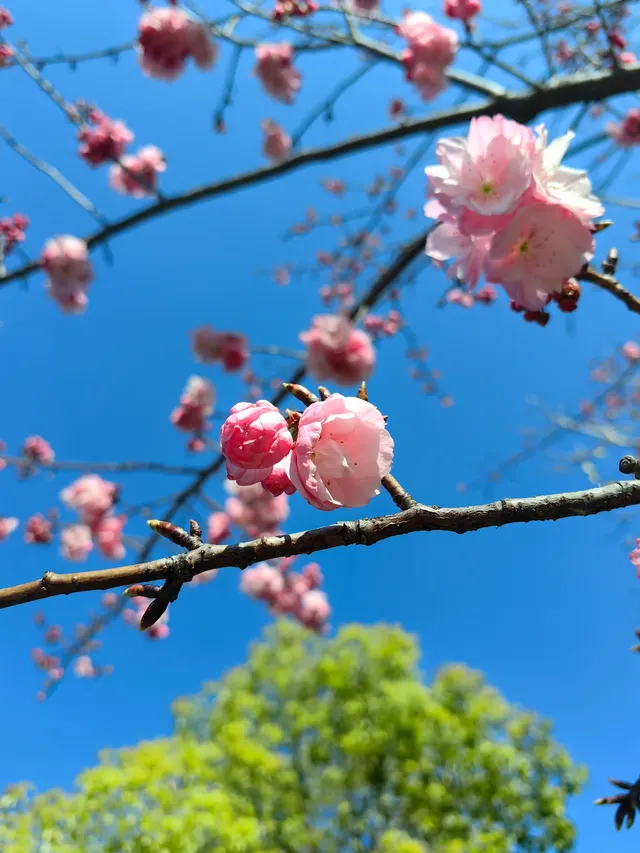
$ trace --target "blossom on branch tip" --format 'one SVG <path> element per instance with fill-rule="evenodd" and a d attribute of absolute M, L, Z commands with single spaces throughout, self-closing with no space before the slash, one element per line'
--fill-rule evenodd
<path fill-rule="evenodd" d="M 126 155 L 120 159 L 119 163 L 112 165 L 109 175 L 109 182 L 111 187 L 118 192 L 136 198 L 142 198 L 148 195 L 154 195 L 157 190 L 158 175 L 166 170 L 166 160 L 161 150 L 156 146 L 150 145 L 142 148 L 134 155 Z"/>
<path fill-rule="evenodd" d="M 90 166 L 94 167 L 110 161 L 117 160 L 123 156 L 127 146 L 134 140 L 134 135 L 122 121 L 112 119 L 97 110 L 92 110 L 89 117 L 89 123 L 82 127 L 78 135 L 78 139 L 81 144 L 78 150 L 79 156 L 87 162 Z"/>
<path fill-rule="evenodd" d="M 75 314 L 85 311 L 88 302 L 86 291 L 93 278 L 93 271 L 89 256 L 87 243 L 71 235 L 63 235 L 51 239 L 45 244 L 40 261 L 48 276 L 46 287 L 51 297 L 57 302 L 64 312 Z"/>
<path fill-rule="evenodd" d="M 369 335 L 365 332 L 355 328 L 346 317 L 339 315 L 319 315 L 314 317 L 310 329 L 300 334 L 300 340 L 307 345 L 307 367 L 312 376 L 319 381 L 330 381 L 340 385 L 354 385 L 368 379 L 372 374 L 376 359 L 376 353 Z"/>
<path fill-rule="evenodd" d="M 61 555 L 65 558 L 75 562 L 83 562 L 94 548 L 92 539 L 91 528 L 85 524 L 74 524 L 63 528 L 60 536 L 61 550 Z"/>
<path fill-rule="evenodd" d="M 292 142 L 291 138 L 282 128 L 279 124 L 269 118 L 262 121 L 261 126 L 264 135 L 263 148 L 263 152 L 264 156 L 272 160 L 278 161 L 287 157 L 291 150 Z"/>
<path fill-rule="evenodd" d="M 42 465 L 49 465 L 54 462 L 55 456 L 54 451 L 46 440 L 39 436 L 31 436 L 24 440 L 22 448 L 22 455 L 31 461 L 36 462 Z"/>
<path fill-rule="evenodd" d="M 138 49 L 143 72 L 150 77 L 167 81 L 174 81 L 183 73 L 187 59 L 192 58 L 196 66 L 202 70 L 212 69 L 217 57 L 217 48 L 211 39 L 209 27 L 205 23 L 193 20 L 182 10 L 175 8 L 151 8 L 146 10 L 140 19 L 138 27 Z"/>
<path fill-rule="evenodd" d="M 18 518 L 12 517 L 0 517 L 0 542 L 6 540 L 8 536 L 16 530 L 19 524 Z"/>
<path fill-rule="evenodd" d="M 290 43 L 285 42 L 281 43 L 264 43 L 256 46 L 255 51 L 257 62 L 254 73 L 259 77 L 263 89 L 273 98 L 286 104 L 291 104 L 301 85 L 301 73 L 293 67 L 293 47 Z"/>
<path fill-rule="evenodd" d="M 358 398 L 332 394 L 326 400 L 313 403 L 303 412 L 298 423 L 298 435 L 291 456 L 289 476 L 296 488 L 307 502 L 316 508 L 327 511 L 341 507 L 359 507 L 367 505 L 372 498 L 379 493 L 382 479 L 392 468 L 394 442 L 387 430 L 383 416 L 374 405 Z"/>

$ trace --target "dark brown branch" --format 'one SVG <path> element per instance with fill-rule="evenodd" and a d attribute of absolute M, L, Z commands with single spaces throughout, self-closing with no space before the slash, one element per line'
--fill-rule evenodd
<path fill-rule="evenodd" d="M 0 609 L 60 595 L 148 583 L 162 579 L 178 578 L 186 582 L 202 572 L 232 566 L 243 569 L 255 563 L 295 555 L 308 554 L 348 545 L 371 545 L 390 538 L 415 532 L 446 531 L 461 534 L 485 528 L 534 521 L 546 521 L 579 516 L 586 516 L 640 504 L 640 481 L 626 481 L 588 490 L 520 499 L 507 499 L 484 505 L 455 508 L 440 508 L 418 504 L 399 513 L 375 518 L 344 522 L 303 532 L 273 536 L 228 546 L 204 545 L 186 553 L 149 562 L 109 569 L 79 573 L 59 574 L 47 571 L 41 579 L 0 590 Z"/>
<path fill-rule="evenodd" d="M 577 276 L 581 280 L 590 282 L 609 293 L 619 300 L 632 312 L 640 314 L 640 299 L 625 288 L 614 276 L 602 273 L 591 267 L 588 267 Z"/>
<path fill-rule="evenodd" d="M 181 475 L 186 476 L 200 474 L 204 468 L 193 466 L 177 466 L 155 462 L 136 461 L 108 462 L 58 461 L 45 465 L 34 463 L 29 458 L 22 456 L 5 456 L 0 453 L 0 461 L 6 465 L 21 468 L 27 468 L 32 466 L 41 470 L 55 473 L 67 471 L 115 473 L 138 473 L 143 472 Z"/>
<path fill-rule="evenodd" d="M 119 220 L 89 236 L 86 241 L 91 248 L 155 217 L 230 192 L 260 183 L 314 162 L 326 161 L 414 135 L 469 122 L 472 118 L 500 113 L 524 123 L 533 119 L 542 112 L 581 102 L 594 102 L 640 88 L 640 62 L 619 71 L 602 71 L 590 74 L 580 74 L 559 78 L 542 88 L 523 92 L 509 92 L 504 96 L 449 110 L 433 113 L 426 117 L 407 121 L 401 124 L 378 131 L 350 138 L 334 145 L 307 150 L 281 162 L 244 173 L 179 194 L 165 197 Z M 0 280 L 1 285 L 24 277 L 37 270 L 38 264 L 32 263 L 11 272 Z"/>

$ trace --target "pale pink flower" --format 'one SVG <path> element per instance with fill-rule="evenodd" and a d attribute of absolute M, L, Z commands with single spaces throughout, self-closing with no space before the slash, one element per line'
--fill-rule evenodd
<path fill-rule="evenodd" d="M 30 517 L 27 521 L 25 526 L 24 541 L 28 544 L 47 544 L 51 542 L 53 538 L 53 529 L 52 522 L 41 514 L 37 513 Z"/>
<path fill-rule="evenodd" d="M 209 363 L 222 362 L 225 371 L 232 372 L 242 369 L 248 361 L 250 355 L 246 336 L 239 333 L 225 332 L 216 332 L 211 325 L 207 324 L 197 327 L 191 334 L 191 344 L 197 360 L 203 363 Z"/>
<path fill-rule="evenodd" d="M 291 457 L 290 478 L 304 499 L 316 508 L 328 511 L 342 506 L 349 507 L 364 507 L 380 490 L 381 479 L 391 470 L 394 443 L 385 426 L 384 418 L 375 406 L 357 398 L 333 394 L 325 400 L 314 403 L 304 411 L 298 423 L 298 435 Z"/>
<path fill-rule="evenodd" d="M 15 531 L 19 524 L 19 519 L 14 517 L 4 517 L 0 516 L 0 542 L 6 540 L 11 533 Z"/>
<path fill-rule="evenodd" d="M 405 75 L 407 80 L 414 83 L 424 101 L 434 100 L 447 86 L 448 81 L 445 68 L 434 65 L 427 61 L 422 60 L 420 54 L 407 49 L 402 55 L 402 61 L 405 68 Z"/>
<path fill-rule="evenodd" d="M 127 519 L 125 515 L 118 516 L 106 516 L 100 519 L 94 531 L 95 542 L 102 555 L 108 559 L 117 560 L 121 560 L 125 555 L 125 549 L 122 540 L 122 532 Z"/>
<path fill-rule="evenodd" d="M 313 562 L 306 565 L 304 568 L 302 573 L 307 583 L 309 589 L 315 589 L 321 586 L 323 579 L 322 571 L 318 563 Z"/>
<path fill-rule="evenodd" d="M 267 119 L 262 121 L 261 125 L 264 136 L 263 145 L 263 155 L 268 158 L 274 160 L 281 160 L 287 157 L 291 150 L 292 142 L 291 137 L 283 130 L 281 126 L 271 119 Z"/>
<path fill-rule="evenodd" d="M 241 590 L 250 597 L 260 599 L 267 598 L 271 598 L 277 595 L 284 587 L 284 581 L 283 576 L 280 570 L 265 563 L 261 563 L 254 567 L 245 569 L 242 573 L 241 577 L 240 586 Z"/>
<path fill-rule="evenodd" d="M 182 431 L 200 433 L 209 429 L 211 425 L 206 419 L 212 413 L 215 400 L 215 389 L 210 381 L 202 377 L 191 376 L 180 399 L 180 405 L 173 410 L 170 416 L 170 422 Z"/>
<path fill-rule="evenodd" d="M 636 546 L 633 551 L 629 554 L 629 558 L 632 563 L 635 567 L 637 572 L 638 577 L 640 578 L 640 539 L 636 539 Z"/>
<path fill-rule="evenodd" d="M 138 33 L 138 44 L 141 66 L 145 74 L 153 78 L 172 81 L 178 78 L 184 70 L 187 59 L 191 57 L 198 68 L 205 70 L 213 66 L 217 57 L 217 48 L 211 40 L 209 28 L 205 23 L 193 20 L 178 8 L 152 8 L 147 9 L 139 21 Z"/>
<path fill-rule="evenodd" d="M 469 21 L 480 12 L 482 7 L 480 0 L 444 0 L 444 13 L 447 17 L 464 21 Z"/>
<path fill-rule="evenodd" d="M 307 344 L 307 367 L 312 376 L 319 381 L 331 381 L 341 385 L 353 385 L 368 379 L 373 371 L 376 355 L 370 336 L 365 332 L 355 328 L 347 318 L 339 315 L 320 315 L 313 318 L 311 328 L 299 336 L 301 341 Z"/>
<path fill-rule="evenodd" d="M 293 444 L 293 440 L 285 419 L 278 409 L 266 400 L 259 400 L 255 403 L 238 403 L 231 410 L 221 429 L 220 438 L 221 449 L 226 459 L 231 465 L 249 469 L 270 469 L 288 455 Z"/>
<path fill-rule="evenodd" d="M 96 474 L 88 474 L 78 479 L 61 491 L 60 496 L 63 502 L 71 509 L 75 510 L 86 524 L 91 525 L 95 524 L 112 509 L 118 493 L 118 486 L 114 483 L 104 480 Z"/>
<path fill-rule="evenodd" d="M 489 281 L 501 284 L 516 303 L 526 309 L 536 311 L 543 307 L 549 294 L 560 290 L 565 280 L 578 273 L 584 264 L 593 256 L 593 237 L 588 228 L 574 215 L 560 206 L 538 202 L 520 208 L 508 224 L 494 236 L 485 265 L 485 275 Z"/>
<path fill-rule="evenodd" d="M 93 272 L 86 243 L 74 236 L 63 235 L 47 241 L 41 255 L 41 263 L 48 275 L 46 287 L 50 295 L 66 313 L 83 313 L 88 302 L 86 291 L 93 278 Z"/>
<path fill-rule="evenodd" d="M 22 448 L 22 454 L 31 461 L 44 465 L 49 465 L 55 460 L 55 455 L 50 445 L 46 440 L 39 436 L 32 436 L 25 439 Z"/>
<path fill-rule="evenodd" d="M 634 341 L 627 341 L 622 347 L 622 354 L 627 360 L 631 362 L 635 362 L 640 361 L 640 344 Z"/>
<path fill-rule="evenodd" d="M 447 273 L 448 277 L 455 277 L 464 282 L 472 289 L 476 286 L 482 273 L 484 261 L 491 243 L 492 234 L 472 235 L 468 236 L 460 231 L 457 221 L 454 217 L 442 212 L 436 212 L 436 207 L 441 207 L 437 204 L 429 203 L 425 209 L 426 214 L 439 216 L 438 223 L 429 233 L 426 246 L 426 254 L 437 262 L 452 260 Z"/>
<path fill-rule="evenodd" d="M 289 469 L 290 461 L 288 456 L 273 466 L 270 474 L 265 478 L 261 480 L 262 487 L 272 495 L 277 496 L 283 493 L 290 495 L 295 492 L 295 487 L 292 483 L 289 477 Z"/>
<path fill-rule="evenodd" d="M 83 562 L 94 547 L 90 527 L 85 524 L 76 524 L 64 527 L 60 535 L 61 549 L 61 555 L 65 558 L 77 562 Z"/>
<path fill-rule="evenodd" d="M 230 526 L 230 519 L 227 513 L 223 512 L 214 512 L 209 515 L 207 523 L 207 531 L 206 542 L 213 544 L 219 544 L 229 537 L 231 531 Z"/>
<path fill-rule="evenodd" d="M 90 678 L 96 676 L 96 671 L 91 658 L 87 655 L 81 655 L 75 659 L 73 670 L 75 676 L 82 678 Z"/>
<path fill-rule="evenodd" d="M 157 190 L 158 175 L 166 170 L 166 160 L 161 150 L 156 146 L 150 145 L 142 148 L 134 155 L 126 155 L 121 158 L 119 163 L 113 165 L 110 170 L 109 179 L 111 187 L 119 193 L 129 195 L 135 198 L 142 198 L 148 195 L 154 195 Z"/>
<path fill-rule="evenodd" d="M 454 59 L 459 46 L 457 34 L 452 30 L 438 24 L 425 12 L 406 12 L 397 28 L 397 33 L 408 41 L 408 49 L 402 52 L 402 61 L 405 67 L 407 79 L 415 83 L 424 100 L 431 99 L 446 87 L 446 68 Z"/>
<path fill-rule="evenodd" d="M 628 148 L 640 143 L 640 108 L 636 107 L 632 107 L 628 111 L 621 123 L 610 122 L 606 124 L 605 129 L 609 134 L 621 147 Z"/>
<path fill-rule="evenodd" d="M 81 129 L 77 137 L 81 144 L 78 151 L 80 157 L 93 167 L 118 159 L 123 156 L 127 146 L 133 141 L 134 135 L 122 121 L 111 119 L 97 110 L 93 110 L 90 117 L 92 126 L 86 125 Z"/>
<path fill-rule="evenodd" d="M 277 44 L 266 43 L 257 45 L 255 50 L 257 61 L 255 72 L 258 77 L 264 90 L 274 99 L 290 105 L 301 85 L 301 74 L 293 66 L 293 46 L 289 43 L 284 42 Z"/>
<path fill-rule="evenodd" d="M 298 617 L 302 624 L 313 630 L 319 631 L 324 628 L 331 613 L 331 609 L 326 595 L 322 590 L 315 589 L 305 592 L 300 599 L 298 613 Z"/>
<path fill-rule="evenodd" d="M 14 21 L 11 13 L 6 7 L 0 6 L 0 31 L 12 25 Z"/>
<path fill-rule="evenodd" d="M 288 496 L 284 493 L 274 497 L 258 483 L 247 486 L 242 486 L 234 482 L 227 480 L 224 485 L 230 496 L 225 503 L 225 509 L 232 523 L 244 530 L 250 536 L 268 535 L 277 531 L 282 523 L 287 519 L 289 512 Z"/>

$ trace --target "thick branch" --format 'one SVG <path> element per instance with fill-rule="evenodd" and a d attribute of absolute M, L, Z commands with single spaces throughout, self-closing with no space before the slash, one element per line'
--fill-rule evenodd
<path fill-rule="evenodd" d="M 235 566 L 242 569 L 259 562 L 296 555 L 307 554 L 348 545 L 372 545 L 386 539 L 415 532 L 447 531 L 461 534 L 485 528 L 532 521 L 546 521 L 578 516 L 585 516 L 640 504 L 640 481 L 626 481 L 588 490 L 520 499 L 508 499 L 484 505 L 455 508 L 442 508 L 418 505 L 399 513 L 380 517 L 339 523 L 303 532 L 265 537 L 248 542 L 227 546 L 205 545 L 186 553 L 145 563 L 97 571 L 63 574 L 48 572 L 39 580 L 0 590 L 0 609 L 46 598 L 85 591 L 100 590 L 165 579 L 169 576 L 178 576 L 186 581 L 203 572 L 224 567 Z"/>

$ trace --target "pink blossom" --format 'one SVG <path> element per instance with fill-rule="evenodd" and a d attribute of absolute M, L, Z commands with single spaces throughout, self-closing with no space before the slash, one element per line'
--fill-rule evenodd
<path fill-rule="evenodd" d="M 11 46 L 6 44 L 0 44 L 0 69 L 9 67 L 12 63 L 13 54 L 13 50 Z"/>
<path fill-rule="evenodd" d="M 25 527 L 24 541 L 28 544 L 47 544 L 51 542 L 53 538 L 53 529 L 52 522 L 41 514 L 37 513 L 30 517 L 27 521 Z"/>
<path fill-rule="evenodd" d="M 221 450 L 229 464 L 246 469 L 270 469 L 287 456 L 291 449 L 293 442 L 286 420 L 275 406 L 265 400 L 259 400 L 255 403 L 238 403 L 232 408 L 229 416 L 222 425 L 220 436 Z"/>
<path fill-rule="evenodd" d="M 230 519 L 226 512 L 214 512 L 209 515 L 207 525 L 207 542 L 214 544 L 219 544 L 229 537 L 231 531 L 230 526 Z"/>
<path fill-rule="evenodd" d="M 633 551 L 629 554 L 629 558 L 632 563 L 636 568 L 638 577 L 640 578 L 640 539 L 636 539 L 636 546 Z"/>
<path fill-rule="evenodd" d="M 288 17 L 305 17 L 316 12 L 319 7 L 317 3 L 312 0 L 276 0 L 272 15 L 273 20 L 276 22 Z"/>
<path fill-rule="evenodd" d="M 48 274 L 46 286 L 50 295 L 66 313 L 83 313 L 88 303 L 86 291 L 93 278 L 93 272 L 89 257 L 87 243 L 73 236 L 65 235 L 48 240 L 41 254 L 41 263 Z"/>
<path fill-rule="evenodd" d="M 78 134 L 78 139 L 81 143 L 78 152 L 80 157 L 93 167 L 118 159 L 123 156 L 127 146 L 133 141 L 134 135 L 122 121 L 112 119 L 97 110 L 92 110 L 90 117 L 90 121 L 93 126 L 85 125 Z"/>
<path fill-rule="evenodd" d="M 274 533 L 287 518 L 289 513 L 288 498 L 285 492 L 275 497 L 267 491 L 258 483 L 244 487 L 232 481 L 225 481 L 225 487 L 230 495 L 225 504 L 225 509 L 232 523 L 244 530 L 250 536 L 255 537 Z"/>
<path fill-rule="evenodd" d="M 122 532 L 127 519 L 125 515 L 118 516 L 106 516 L 100 519 L 94 531 L 95 541 L 98 548 L 104 557 L 115 560 L 121 560 L 125 555 L 125 549 L 122 540 Z"/>
<path fill-rule="evenodd" d="M 298 423 L 298 435 L 291 457 L 290 478 L 304 499 L 316 508 L 327 511 L 343 506 L 348 507 L 365 506 L 380 490 L 381 479 L 391 470 L 394 442 L 385 427 L 384 418 L 375 406 L 357 398 L 333 394 L 325 400 L 314 403 L 304 411 Z"/>
<path fill-rule="evenodd" d="M 277 44 L 266 43 L 257 45 L 255 50 L 257 61 L 255 72 L 259 79 L 264 90 L 274 99 L 290 105 L 301 85 L 301 74 L 293 66 L 293 46 L 289 43 L 284 42 Z"/>
<path fill-rule="evenodd" d="M 91 658 L 87 655 L 81 655 L 75 659 L 73 670 L 75 676 L 82 678 L 89 678 L 93 677 L 97 674 Z"/>
<path fill-rule="evenodd" d="M 370 336 L 364 331 L 356 329 L 347 318 L 337 315 L 320 315 L 313 318 L 311 328 L 300 335 L 300 340 L 307 344 L 307 367 L 312 376 L 319 381 L 331 381 L 341 385 L 352 385 L 369 379 L 375 365 L 376 355 Z"/>
<path fill-rule="evenodd" d="M 464 21 L 469 21 L 480 12 L 482 7 L 480 0 L 444 0 L 444 13 L 447 17 Z"/>
<path fill-rule="evenodd" d="M 304 593 L 300 599 L 298 617 L 303 625 L 314 630 L 319 631 L 324 628 L 331 612 L 331 608 L 326 595 L 322 590 L 314 589 Z"/>
<path fill-rule="evenodd" d="M 242 573 L 241 577 L 240 586 L 241 590 L 250 597 L 259 599 L 268 598 L 274 598 L 284 588 L 284 581 L 282 573 L 277 569 L 265 563 L 261 563 L 254 567 L 245 569 Z"/>
<path fill-rule="evenodd" d="M 379 11 L 380 4 L 380 0 L 348 0 L 347 6 L 355 11 L 365 15 L 373 15 Z"/>
<path fill-rule="evenodd" d="M 216 332 L 210 324 L 197 327 L 191 334 L 191 342 L 194 353 L 198 361 L 205 363 L 222 362 L 225 371 L 232 372 L 242 369 L 248 361 L 250 356 L 247 338 L 240 333 L 226 332 Z"/>
<path fill-rule="evenodd" d="M 635 362 L 640 361 L 640 344 L 634 341 L 627 341 L 622 347 L 622 353 L 625 358 L 630 362 Z"/>
<path fill-rule="evenodd" d="M 97 524 L 103 516 L 110 512 L 117 497 L 118 489 L 116 484 L 105 480 L 94 474 L 88 474 L 78 479 L 61 491 L 60 496 L 63 502 L 71 509 L 76 511 L 87 525 Z"/>
<path fill-rule="evenodd" d="M 318 563 L 313 562 L 306 565 L 302 573 L 307 583 L 308 589 L 315 589 L 321 586 L 323 580 L 323 576 L 320 567 Z"/>
<path fill-rule="evenodd" d="M 18 518 L 12 517 L 4 517 L 0 516 L 0 542 L 6 540 L 11 533 L 15 531 L 19 524 Z"/>
<path fill-rule="evenodd" d="M 447 86 L 446 69 L 454 59 L 459 46 L 458 37 L 453 30 L 440 26 L 425 12 L 406 12 L 396 30 L 398 34 L 407 40 L 409 48 L 402 53 L 402 61 L 405 67 L 407 79 L 415 83 L 424 100 L 432 99 Z"/>
<path fill-rule="evenodd" d="M 606 125 L 605 129 L 609 134 L 621 147 L 628 148 L 640 143 L 640 108 L 634 107 L 629 109 L 626 115 L 620 124 L 611 122 Z"/>
<path fill-rule="evenodd" d="M 158 175 L 166 170 L 166 160 L 161 150 L 156 146 L 151 145 L 142 148 L 134 155 L 127 155 L 121 158 L 120 163 L 113 165 L 110 170 L 109 180 L 111 187 L 119 193 L 129 195 L 135 198 L 142 198 L 148 195 L 154 195 L 157 191 Z"/>
<path fill-rule="evenodd" d="M 215 389 L 210 381 L 202 377 L 191 376 L 180 399 L 180 405 L 174 409 L 170 416 L 171 423 L 182 431 L 200 433 L 209 429 L 211 425 L 205 418 L 212 414 L 215 398 Z"/>
<path fill-rule="evenodd" d="M 270 474 L 265 478 L 261 480 L 262 487 L 274 496 L 278 496 L 284 493 L 291 496 L 295 491 L 295 487 L 292 483 L 289 477 L 289 464 L 290 466 L 289 454 L 285 458 L 273 466 Z"/>
<path fill-rule="evenodd" d="M 436 261 L 441 262 L 448 260 L 453 261 L 448 270 L 447 277 L 455 277 L 464 282 L 472 289 L 476 286 L 482 273 L 483 264 L 491 242 L 492 235 L 488 234 L 467 236 L 461 232 L 456 218 L 445 213 L 440 213 L 437 225 L 430 232 L 427 239 L 426 250 L 427 255 Z M 437 204 L 429 203 L 425 209 L 428 215 L 438 215 L 436 208 L 442 208 Z"/>
<path fill-rule="evenodd" d="M 77 562 L 81 562 L 85 560 L 93 548 L 92 536 L 90 527 L 85 524 L 76 524 L 64 527 L 60 535 L 61 547 L 61 553 L 64 558 Z"/>
<path fill-rule="evenodd" d="M 17 244 L 24 242 L 26 238 L 25 232 L 30 223 L 29 218 L 20 212 L 16 212 L 13 216 L 7 216 L 0 219 L 0 235 L 2 236 L 3 248 L 5 256 L 11 253 Z"/>
<path fill-rule="evenodd" d="M 176 8 L 149 8 L 141 17 L 138 28 L 138 42 L 141 66 L 145 74 L 153 78 L 172 82 L 183 73 L 187 59 L 191 57 L 198 68 L 206 70 L 213 66 L 217 57 L 217 49 L 211 40 L 209 28 L 205 23 L 196 21 L 187 16 L 185 12 Z"/>
<path fill-rule="evenodd" d="M 591 232 L 576 216 L 559 206 L 539 202 L 520 208 L 506 226 L 494 236 L 485 266 L 486 277 L 492 282 L 501 284 L 516 303 L 524 308 L 535 311 L 543 307 L 549 294 L 560 290 L 565 280 L 578 273 L 584 264 L 593 256 L 593 238 Z"/>
<path fill-rule="evenodd" d="M 291 150 L 292 142 L 291 137 L 283 130 L 281 126 L 271 119 L 265 119 L 261 125 L 264 136 L 263 147 L 263 153 L 265 157 L 274 160 L 281 160 L 287 157 Z"/>
<path fill-rule="evenodd" d="M 46 440 L 39 436 L 32 436 L 25 439 L 22 448 L 22 454 L 31 461 L 44 465 L 49 465 L 55 460 L 55 455 L 50 445 Z"/>
<path fill-rule="evenodd" d="M 0 6 L 0 31 L 12 25 L 14 21 L 11 13 L 6 7 Z"/>

